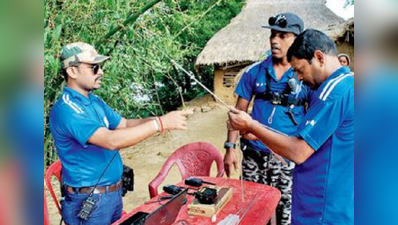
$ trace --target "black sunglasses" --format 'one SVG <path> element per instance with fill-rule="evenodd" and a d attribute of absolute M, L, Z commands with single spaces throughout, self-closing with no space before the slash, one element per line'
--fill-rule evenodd
<path fill-rule="evenodd" d="M 74 67 L 85 68 L 90 68 L 93 72 L 95 75 L 100 71 L 98 70 L 102 67 L 101 66 L 100 64 L 95 64 L 91 67 L 84 67 L 76 66 Z"/>
<path fill-rule="evenodd" d="M 270 26 L 272 26 L 276 25 L 282 28 L 285 28 L 287 25 L 287 21 L 285 17 L 283 16 L 272 16 L 274 17 L 270 17 L 268 22 Z"/>

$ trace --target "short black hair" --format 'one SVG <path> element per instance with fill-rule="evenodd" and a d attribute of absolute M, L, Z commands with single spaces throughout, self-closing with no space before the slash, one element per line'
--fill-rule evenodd
<path fill-rule="evenodd" d="M 293 43 L 290 47 L 287 55 L 289 63 L 292 59 L 293 56 L 299 59 L 306 59 L 310 64 L 316 50 L 319 50 L 326 54 L 337 56 L 337 48 L 333 40 L 328 36 L 324 33 L 318 30 L 312 29 L 307 29 L 299 35 L 297 37 Z"/>
<path fill-rule="evenodd" d="M 66 83 L 68 80 L 69 74 L 68 76 L 67 70 L 68 66 L 67 68 L 61 68 L 61 73 L 63 76 Z M 82 63 L 76 63 L 70 66 L 68 67 L 77 67 Z"/>

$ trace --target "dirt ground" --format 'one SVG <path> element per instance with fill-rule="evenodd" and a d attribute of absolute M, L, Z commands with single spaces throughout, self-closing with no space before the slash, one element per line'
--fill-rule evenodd
<path fill-rule="evenodd" d="M 124 164 L 134 168 L 135 178 L 135 190 L 127 194 L 123 199 L 125 212 L 129 212 L 149 199 L 148 183 L 157 175 L 166 159 L 178 148 L 188 143 L 195 142 L 208 142 L 216 146 L 224 155 L 223 145 L 226 139 L 227 132 L 226 127 L 227 113 L 227 109 L 220 104 L 214 102 L 211 96 L 207 95 L 186 104 L 186 108 L 190 109 L 194 109 L 194 114 L 188 118 L 188 131 L 175 131 L 167 133 L 161 136 L 155 136 L 133 147 L 121 150 L 121 152 Z M 174 166 L 165 180 L 160 186 L 161 187 L 166 184 L 175 184 L 182 180 L 178 168 Z M 49 194 L 47 200 L 48 201 L 51 224 L 59 224 L 60 217 Z M 216 172 L 215 164 L 213 164 L 211 175 L 215 176 Z M 234 174 L 233 178 L 237 178 L 239 174 Z"/>

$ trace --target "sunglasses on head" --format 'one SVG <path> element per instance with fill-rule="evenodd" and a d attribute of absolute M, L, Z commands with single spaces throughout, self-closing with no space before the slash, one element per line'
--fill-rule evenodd
<path fill-rule="evenodd" d="M 270 17 L 268 22 L 270 26 L 272 26 L 276 25 L 282 28 L 285 28 L 287 25 L 287 21 L 285 16 L 272 16 L 274 17 Z"/>

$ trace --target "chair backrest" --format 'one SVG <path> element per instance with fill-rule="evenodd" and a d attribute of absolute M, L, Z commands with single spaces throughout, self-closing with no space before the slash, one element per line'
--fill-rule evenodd
<path fill-rule="evenodd" d="M 61 181 L 61 174 L 62 166 L 60 161 L 58 159 L 57 161 L 50 165 L 47 170 L 45 174 L 45 181 L 53 200 L 59 212 L 60 213 L 61 213 L 61 209 L 53 188 L 51 180 L 54 175 L 58 180 L 60 183 Z"/>
<path fill-rule="evenodd" d="M 50 225 L 49 218 L 49 214 L 47 205 L 46 194 L 44 190 L 44 225 Z"/>
<path fill-rule="evenodd" d="M 167 159 L 159 173 L 148 185 L 151 198 L 158 194 L 158 188 L 165 178 L 174 164 L 176 164 L 181 174 L 182 181 L 191 176 L 210 176 L 210 172 L 212 164 L 215 161 L 217 165 L 217 177 L 222 177 L 224 173 L 224 169 L 223 158 L 221 154 L 217 148 L 213 145 L 209 143 L 203 142 L 195 142 L 183 146 L 178 149 Z"/>

